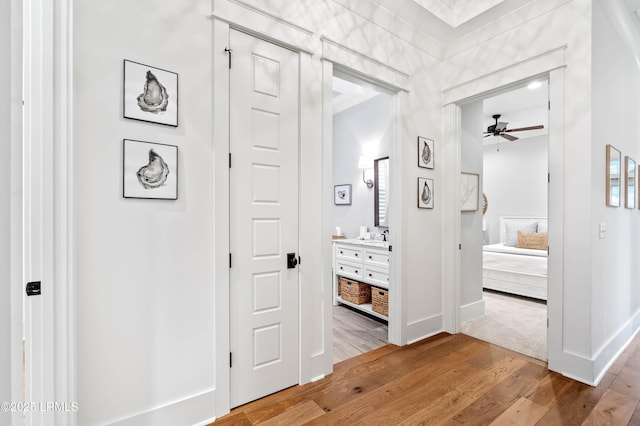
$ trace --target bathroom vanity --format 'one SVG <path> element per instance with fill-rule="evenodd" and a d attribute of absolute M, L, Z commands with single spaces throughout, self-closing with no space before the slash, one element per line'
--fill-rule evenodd
<path fill-rule="evenodd" d="M 389 320 L 387 316 L 373 310 L 372 303 L 355 304 L 342 299 L 338 294 L 338 283 L 341 276 L 346 278 L 370 285 L 372 294 L 376 289 L 389 290 L 389 275 L 390 245 L 385 241 L 349 239 L 334 241 L 333 246 L 333 285 L 334 303 L 348 305 L 356 309 L 385 320 Z"/>

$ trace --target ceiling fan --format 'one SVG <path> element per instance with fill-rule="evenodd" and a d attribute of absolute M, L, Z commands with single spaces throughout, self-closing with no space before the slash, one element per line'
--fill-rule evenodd
<path fill-rule="evenodd" d="M 501 116 L 501 114 L 496 114 L 491 117 L 494 118 L 496 122 L 488 127 L 484 137 L 495 136 L 500 136 L 510 141 L 514 141 L 520 139 L 508 133 L 509 132 L 525 131 L 532 130 L 542 129 L 545 127 L 542 125 L 537 125 L 528 127 L 524 127 L 512 129 L 507 129 L 508 122 L 499 122 L 498 120 Z"/>

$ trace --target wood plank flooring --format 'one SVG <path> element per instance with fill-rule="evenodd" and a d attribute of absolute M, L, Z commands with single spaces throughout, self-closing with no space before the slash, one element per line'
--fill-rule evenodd
<path fill-rule="evenodd" d="M 388 332 L 388 328 L 387 323 L 381 321 L 364 315 L 346 306 L 340 305 L 333 307 L 333 360 L 334 364 L 370 351 L 378 348 L 387 344 Z"/>
<path fill-rule="evenodd" d="M 543 362 L 462 334 L 452 335 L 442 333 L 429 339 L 403 347 L 388 345 L 335 365 L 333 374 L 320 381 L 290 388 L 232 410 L 230 414 L 216 421 L 213 425 L 422 425 L 426 424 L 471 425 L 640 425 L 640 336 L 635 339 L 610 369 L 597 388 L 585 385 L 549 371 Z"/>

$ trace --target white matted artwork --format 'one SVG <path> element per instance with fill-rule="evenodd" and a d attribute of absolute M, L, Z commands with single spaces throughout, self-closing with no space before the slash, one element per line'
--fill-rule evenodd
<path fill-rule="evenodd" d="M 123 144 L 123 197 L 128 198 L 163 199 L 175 201 L 178 197 L 178 146 L 124 139 Z"/>
<path fill-rule="evenodd" d="M 418 137 L 418 167 L 432 169 L 434 168 L 434 141 L 430 139 L 423 137 Z"/>
<path fill-rule="evenodd" d="M 124 59 L 123 110 L 123 116 L 127 118 L 178 127 L 178 74 L 169 71 Z"/>
<path fill-rule="evenodd" d="M 418 195 L 418 208 L 433 209 L 434 207 L 434 183 L 433 179 L 425 178 L 418 178 L 417 197 Z"/>
<path fill-rule="evenodd" d="M 460 208 L 462 212 L 477 211 L 479 208 L 479 176 L 478 174 L 462 172 L 460 178 Z"/>
<path fill-rule="evenodd" d="M 344 184 L 340 185 L 334 185 L 334 205 L 351 205 L 351 184 Z"/>

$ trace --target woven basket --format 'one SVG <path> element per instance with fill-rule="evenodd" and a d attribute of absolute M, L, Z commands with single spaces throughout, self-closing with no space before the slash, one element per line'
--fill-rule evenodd
<path fill-rule="evenodd" d="M 371 295 L 372 303 L 372 311 L 376 312 L 385 316 L 388 316 L 388 290 L 378 288 L 374 288 Z"/>
<path fill-rule="evenodd" d="M 356 304 L 361 304 L 371 302 L 371 289 L 370 285 L 342 277 L 340 277 L 339 282 L 340 293 L 343 300 Z"/>

